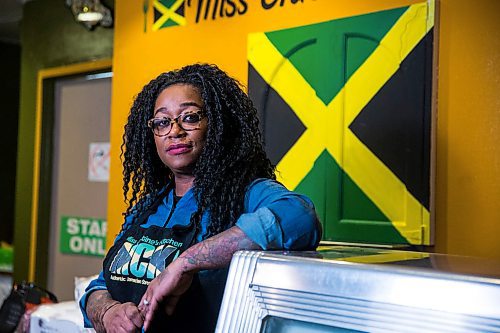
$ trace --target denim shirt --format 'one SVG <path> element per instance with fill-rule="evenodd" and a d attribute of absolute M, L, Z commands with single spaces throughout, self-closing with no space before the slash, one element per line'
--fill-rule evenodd
<path fill-rule="evenodd" d="M 243 212 L 235 223 L 246 235 L 250 239 L 257 244 L 264 250 L 275 250 L 279 249 L 292 250 L 312 250 L 316 248 L 321 238 L 321 227 L 311 200 L 305 196 L 288 190 L 282 185 L 274 180 L 261 178 L 254 181 L 250 184 L 246 193 Z M 166 226 L 169 228 L 175 225 L 189 225 L 191 214 L 197 210 L 197 204 L 191 188 L 178 202 Z M 163 226 L 174 205 L 174 191 L 170 190 L 155 213 L 151 215 L 143 227 L 146 228 L 153 225 Z M 102 270 L 98 277 L 90 283 L 79 302 L 80 307 L 83 314 L 85 327 L 93 327 L 85 311 L 88 296 L 94 291 L 107 289 Z M 207 231 L 209 220 L 209 213 L 205 213 L 201 220 L 201 229 L 196 238 L 197 242 L 202 241 L 202 237 Z M 132 216 L 128 216 L 123 229 L 126 230 L 131 224 Z M 201 275 L 209 275 L 211 271 L 200 271 Z M 120 238 L 123 233 L 122 231 L 115 240 Z"/>

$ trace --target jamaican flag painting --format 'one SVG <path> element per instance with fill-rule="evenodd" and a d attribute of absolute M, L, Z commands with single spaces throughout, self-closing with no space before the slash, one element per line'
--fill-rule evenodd
<path fill-rule="evenodd" d="M 185 0 L 153 0 L 152 2 L 153 6 L 154 20 L 152 28 L 152 31 L 156 31 L 165 28 L 175 26 L 186 26 L 186 20 L 184 12 L 185 8 Z M 146 17 L 147 13 L 148 0 L 144 0 L 144 14 Z"/>
<path fill-rule="evenodd" d="M 342 242 L 427 245 L 432 244 L 430 204 L 431 132 L 432 110 L 434 3 L 430 1 L 408 6 L 320 23 L 270 32 L 248 34 L 248 87 L 250 95 L 259 112 L 267 152 L 277 167 L 278 180 L 290 189 L 306 194 L 313 200 L 323 225 L 323 239 Z"/>

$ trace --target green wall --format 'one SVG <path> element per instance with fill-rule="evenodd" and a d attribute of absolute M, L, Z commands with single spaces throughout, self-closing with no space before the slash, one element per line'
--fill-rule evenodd
<path fill-rule="evenodd" d="M 17 282 L 28 278 L 30 226 L 31 222 L 31 202 L 33 178 L 34 137 L 36 108 L 36 92 L 37 74 L 38 70 L 101 59 L 108 59 L 112 57 L 113 41 L 113 29 L 98 27 L 92 31 L 88 31 L 83 25 L 76 23 L 71 12 L 62 0 L 39 0 L 26 3 L 23 9 L 23 20 L 21 26 L 21 79 L 16 186 L 15 201 L 14 264 L 14 280 Z M 43 272 L 37 272 L 35 280 L 43 285 L 46 280 Z M 37 244 L 37 251 L 47 251 L 47 244 Z M 38 230 L 46 235 L 41 239 L 48 239 L 48 230 Z M 37 267 L 44 267 L 46 263 L 37 262 Z M 103 0 L 103 4 L 113 7 L 110 3 Z M 42 253 L 38 258 L 47 258 Z M 43 199 L 44 193 L 39 194 Z"/>

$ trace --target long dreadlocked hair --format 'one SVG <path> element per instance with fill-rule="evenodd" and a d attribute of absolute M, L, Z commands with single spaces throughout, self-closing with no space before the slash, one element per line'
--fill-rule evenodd
<path fill-rule="evenodd" d="M 133 213 L 135 217 L 140 216 L 148 207 L 149 199 L 158 197 L 165 186 L 173 183 L 173 173 L 163 164 L 157 153 L 153 133 L 147 126 L 147 121 L 152 117 L 157 96 L 167 87 L 176 84 L 188 84 L 197 88 L 204 103 L 203 109 L 208 121 L 208 126 L 205 145 L 194 169 L 194 195 L 199 209 L 191 216 L 191 222 L 198 223 L 204 212 L 210 211 L 210 220 L 207 233 L 204 238 L 217 234 L 234 225 L 237 219 L 242 213 L 246 188 L 256 178 L 275 178 L 274 168 L 263 149 L 262 140 L 258 125 L 257 112 L 247 94 L 243 91 L 239 82 L 214 65 L 204 64 L 195 64 L 161 74 L 145 86 L 135 99 L 126 125 L 121 152 L 124 167 L 123 176 L 123 193 L 128 206 L 125 215 Z"/>

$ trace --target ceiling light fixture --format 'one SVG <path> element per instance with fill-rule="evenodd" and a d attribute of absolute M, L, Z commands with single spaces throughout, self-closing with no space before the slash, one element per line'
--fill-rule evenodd
<path fill-rule="evenodd" d="M 104 27 L 111 27 L 113 22 L 110 10 L 100 3 L 100 0 L 66 0 L 66 4 L 71 10 L 74 16 L 76 21 L 81 23 L 90 30 L 91 29 L 98 24 Z"/>

